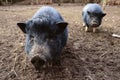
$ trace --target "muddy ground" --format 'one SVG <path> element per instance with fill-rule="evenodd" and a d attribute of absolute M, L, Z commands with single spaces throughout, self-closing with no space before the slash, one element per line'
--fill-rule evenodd
<path fill-rule="evenodd" d="M 112 33 L 119 34 L 120 36 L 120 7 L 116 6 L 107 6 L 105 10 L 103 11 L 107 13 L 108 14 L 104 17 L 102 25 L 97 33 L 85 32 L 83 27 L 82 26 L 82 22 L 81 13 L 83 6 L 77 5 L 61 5 L 63 6 L 51 5 L 54 7 L 61 13 L 65 20 L 65 21 L 69 22 L 69 36 L 67 44 L 64 50 L 63 50 L 59 60 L 53 65 L 49 65 L 46 67 L 43 66 L 41 70 L 39 72 L 35 70 L 35 69 L 29 61 L 30 60 L 25 61 L 25 55 L 24 48 L 25 36 L 22 32 L 16 25 L 17 22 L 23 22 L 31 18 L 34 13 L 38 10 L 41 5 L 35 5 L 19 6 L 13 5 L 15 6 L 0 6 L 0 80 L 120 80 L 120 40 L 119 38 L 115 38 L 111 36 Z"/>

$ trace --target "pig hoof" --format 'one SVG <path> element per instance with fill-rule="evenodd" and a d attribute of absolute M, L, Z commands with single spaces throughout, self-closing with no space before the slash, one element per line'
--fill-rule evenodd
<path fill-rule="evenodd" d="M 93 33 L 99 33 L 99 29 L 95 28 L 93 28 Z"/>
<path fill-rule="evenodd" d="M 84 24 L 86 23 L 81 24 L 83 25 L 83 27 L 87 26 Z"/>
<path fill-rule="evenodd" d="M 37 70 L 43 65 L 45 64 L 45 61 L 42 59 L 41 59 L 39 55 L 34 56 L 31 60 L 31 62 Z"/>
<path fill-rule="evenodd" d="M 85 32 L 89 32 L 88 27 L 85 27 Z"/>
<path fill-rule="evenodd" d="M 96 28 L 93 28 L 93 32 L 96 33 Z"/>

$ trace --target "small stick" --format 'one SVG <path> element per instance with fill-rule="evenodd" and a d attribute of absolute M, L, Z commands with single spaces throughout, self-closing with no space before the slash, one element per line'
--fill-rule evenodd
<path fill-rule="evenodd" d="M 17 54 L 16 53 L 15 58 L 13 66 L 13 70 L 15 70 L 15 67 L 17 58 Z"/>
<path fill-rule="evenodd" d="M 15 56 L 14 64 L 13 65 L 13 69 L 12 67 L 11 71 L 5 76 L 1 78 L 5 78 L 2 80 L 9 80 L 7 78 L 12 75 L 15 74 L 13 75 L 18 76 L 15 70 L 15 67 L 17 59 L 17 53 Z"/>
<path fill-rule="evenodd" d="M 13 66 L 13 70 L 12 68 L 11 73 L 14 72 L 15 76 L 17 76 L 17 74 L 15 70 L 16 62 L 18 57 L 16 53 L 15 58 Z"/>
<path fill-rule="evenodd" d="M 120 38 L 120 35 L 114 34 L 112 34 L 113 37 Z"/>
<path fill-rule="evenodd" d="M 15 74 L 16 77 L 17 75 L 17 74 L 15 70 L 11 70 L 4 78 L 3 80 L 8 80 L 8 77 L 14 74 Z"/>
<path fill-rule="evenodd" d="M 92 80 L 94 79 L 90 76 L 86 76 L 91 80 Z"/>
<path fill-rule="evenodd" d="M 25 55 L 25 59 L 24 63 L 25 61 L 25 65 L 23 69 L 24 71 L 26 68 L 27 63 L 26 65 L 27 58 L 27 55 Z"/>

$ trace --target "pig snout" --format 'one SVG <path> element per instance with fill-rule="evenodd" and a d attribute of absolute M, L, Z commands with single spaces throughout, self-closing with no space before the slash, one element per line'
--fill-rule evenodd
<path fill-rule="evenodd" d="M 36 55 L 32 57 L 30 61 L 31 61 L 31 62 L 34 66 L 37 70 L 38 69 L 41 68 L 39 67 L 45 64 L 45 61 L 38 55 Z"/>
<path fill-rule="evenodd" d="M 98 27 L 99 25 L 98 21 L 92 21 L 91 24 L 92 27 Z"/>
<path fill-rule="evenodd" d="M 51 56 L 49 51 L 49 47 L 45 44 L 40 45 L 36 44 L 33 45 L 35 46 L 33 46 L 29 56 L 30 56 L 30 60 L 32 64 L 33 64 L 36 69 L 39 69 L 40 67 L 40 66 L 44 65 L 47 60 L 51 59 Z"/>

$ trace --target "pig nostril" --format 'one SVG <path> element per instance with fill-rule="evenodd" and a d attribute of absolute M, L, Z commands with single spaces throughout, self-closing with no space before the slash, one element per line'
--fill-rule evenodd
<path fill-rule="evenodd" d="M 93 24 L 95 26 L 98 24 Z"/>
<path fill-rule="evenodd" d="M 35 56 L 31 59 L 31 63 L 34 64 L 35 64 L 39 57 L 40 56 Z"/>
<path fill-rule="evenodd" d="M 94 23 L 93 26 L 94 27 L 98 26 L 98 24 L 96 23 Z"/>
<path fill-rule="evenodd" d="M 39 69 L 43 64 L 44 66 L 45 61 L 42 59 L 41 59 L 39 55 L 34 56 L 31 60 L 31 62 L 35 67 L 37 69 Z"/>

